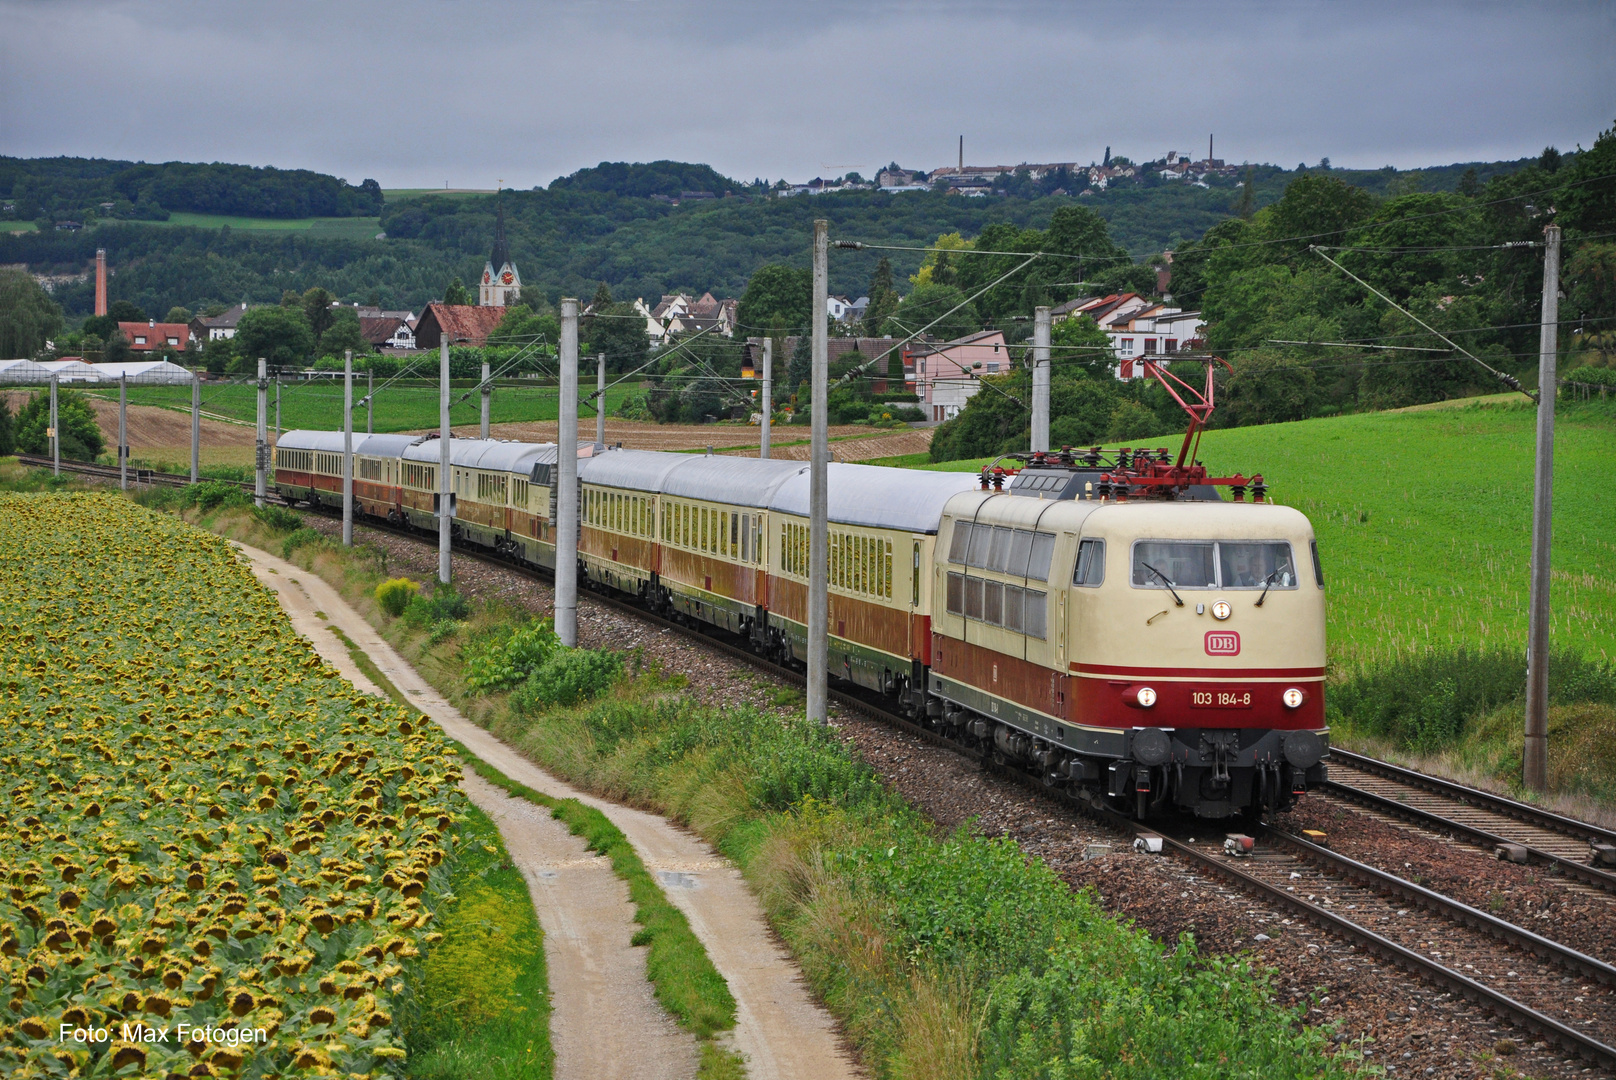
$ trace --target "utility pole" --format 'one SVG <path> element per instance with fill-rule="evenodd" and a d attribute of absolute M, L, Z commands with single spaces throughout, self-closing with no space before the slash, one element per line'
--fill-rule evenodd
<path fill-rule="evenodd" d="M 343 510 L 342 541 L 344 547 L 351 547 L 353 542 L 353 523 L 354 515 L 353 494 L 354 472 L 353 449 L 353 384 L 352 349 L 345 351 L 343 420 L 344 424 L 343 485 Z"/>
<path fill-rule="evenodd" d="M 448 334 L 443 334 L 440 339 L 440 442 L 438 515 L 439 533 L 439 580 L 441 585 L 449 585 L 451 577 L 451 527 L 452 523 L 450 399 L 450 367 Z"/>
<path fill-rule="evenodd" d="M 266 489 L 267 438 L 267 370 L 266 359 L 259 357 L 257 367 L 255 469 L 254 503 L 257 507 L 265 505 Z"/>
<path fill-rule="evenodd" d="M 190 481 L 193 485 L 199 481 L 200 409 L 200 372 L 193 372 L 192 387 L 191 432 L 191 458 Z"/>
<path fill-rule="evenodd" d="M 481 396 L 480 427 L 480 439 L 487 440 L 490 436 L 490 407 L 491 401 L 490 366 L 489 362 L 483 362 L 481 372 L 482 383 L 480 389 Z"/>
<path fill-rule="evenodd" d="M 577 545 L 579 530 L 579 489 L 577 469 L 578 447 L 578 300 L 564 297 L 561 302 L 561 325 L 558 355 L 560 375 L 559 422 L 558 428 L 554 592 L 554 629 L 563 645 L 574 648 L 577 643 Z"/>
<path fill-rule="evenodd" d="M 277 445 L 282 432 L 281 411 L 281 371 L 277 369 L 275 377 L 275 440 Z"/>
<path fill-rule="evenodd" d="M 366 435 L 373 434 L 373 406 L 374 384 L 374 370 L 367 371 L 367 393 L 365 401 L 367 409 L 367 416 Z"/>
<path fill-rule="evenodd" d="M 1047 306 L 1037 306 L 1034 315 L 1032 393 L 1031 452 L 1049 451 L 1051 370 L 1050 365 L 1051 331 L 1051 309 Z"/>
<path fill-rule="evenodd" d="M 58 402 L 58 390 L 59 376 L 52 373 L 50 384 L 50 436 L 53 458 L 53 476 L 60 476 L 60 444 Z"/>
<path fill-rule="evenodd" d="M 1552 500 L 1554 417 L 1557 387 L 1557 328 L 1561 229 L 1554 224 L 1545 229 L 1545 253 L 1540 330 L 1540 358 L 1533 510 L 1527 692 L 1523 756 L 1523 785 L 1532 792 L 1545 793 L 1547 785 L 1548 674 L 1550 661 Z"/>
<path fill-rule="evenodd" d="M 603 446 L 605 442 L 605 429 L 606 355 L 602 352 L 597 359 L 597 388 L 595 404 L 596 408 L 596 434 L 595 441 Z"/>
<path fill-rule="evenodd" d="M 120 470 L 120 482 L 122 490 L 127 490 L 128 484 L 127 472 L 128 464 L 127 419 L 127 370 L 120 374 L 118 455 Z"/>
<path fill-rule="evenodd" d="M 828 298 L 828 222 L 822 218 L 814 221 L 811 315 L 811 426 L 809 582 L 807 639 L 807 715 L 810 722 L 828 723 L 828 428 L 827 424 L 828 370 L 827 302 Z"/>
<path fill-rule="evenodd" d="M 760 459 L 770 459 L 771 453 L 772 378 L 773 341 L 772 337 L 763 337 L 763 360 L 761 400 L 761 426 Z"/>

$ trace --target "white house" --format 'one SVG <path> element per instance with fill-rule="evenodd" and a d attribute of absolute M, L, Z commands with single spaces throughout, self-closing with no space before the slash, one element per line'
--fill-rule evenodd
<path fill-rule="evenodd" d="M 1140 359 L 1161 357 L 1198 349 L 1204 345 L 1205 321 L 1200 312 L 1157 305 L 1136 312 L 1125 320 L 1116 322 L 1106 328 L 1118 361 L 1118 377 L 1125 381 L 1143 375 L 1143 370 L 1137 363 Z"/>

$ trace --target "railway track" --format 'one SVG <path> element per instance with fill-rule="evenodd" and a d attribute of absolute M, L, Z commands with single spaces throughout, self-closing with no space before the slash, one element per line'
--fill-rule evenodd
<path fill-rule="evenodd" d="M 1219 847 L 1164 834 L 1163 850 L 1290 915 L 1306 921 L 1377 956 L 1421 980 L 1444 989 L 1594 1065 L 1616 1073 L 1616 1047 L 1607 1041 L 1616 1027 L 1616 968 L 1516 925 L 1275 828 L 1265 828 L 1250 858 L 1231 858 Z M 1584 843 L 1608 832 L 1534 808 L 1343 751 L 1331 752 L 1357 782 L 1330 782 L 1330 791 L 1344 798 L 1390 802 L 1387 812 L 1425 815 L 1427 823 L 1495 841 L 1507 822 L 1509 836 L 1534 838 L 1533 857 L 1611 877 L 1585 865 L 1571 862 L 1565 846 L 1580 837 Z M 1027 773 L 998 764 L 985 751 L 957 743 L 894 712 L 862 693 L 831 687 L 831 699 L 953 753 L 979 767 L 1085 812 L 1127 839 L 1140 832 L 1139 824 L 1108 809 L 1062 798 Z M 595 602 L 701 641 L 706 646 L 799 686 L 806 682 L 803 673 L 760 657 L 715 630 L 656 615 L 617 597 L 590 590 Z M 1438 813 L 1372 789 L 1382 781 L 1490 817 L 1475 826 Z M 457 544 L 461 554 L 550 584 L 551 574 Z M 100 478 L 117 478 L 117 467 L 63 462 L 63 469 Z M 361 523 L 426 543 L 426 537 L 366 516 Z M 189 483 L 188 477 L 152 473 L 143 483 Z M 49 459 L 23 458 L 24 463 L 50 467 Z"/>
<path fill-rule="evenodd" d="M 188 475 L 167 473 L 150 469 L 130 468 L 128 474 L 130 483 L 176 487 L 188 486 L 191 482 Z M 60 461 L 60 471 L 101 479 L 120 480 L 121 475 L 119 466 L 69 460 Z M 17 455 L 18 462 L 27 466 L 48 469 L 54 468 L 53 459 L 45 456 L 31 455 Z M 225 480 L 215 480 L 210 482 L 230 484 L 250 493 L 254 490 L 254 483 Z"/>
<path fill-rule="evenodd" d="M 1616 865 L 1599 861 L 1608 849 L 1616 859 L 1616 832 L 1549 812 L 1532 805 L 1337 748 L 1332 748 L 1330 778 L 1323 787 L 1328 794 L 1381 815 L 1395 817 L 1431 831 L 1443 832 L 1506 857 L 1545 867 L 1564 878 L 1616 894 Z"/>

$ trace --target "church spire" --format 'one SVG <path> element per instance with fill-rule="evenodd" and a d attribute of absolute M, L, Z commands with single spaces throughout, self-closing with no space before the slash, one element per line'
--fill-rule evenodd
<path fill-rule="evenodd" d="M 497 272 L 510 262 L 504 222 L 503 206 L 501 201 L 497 209 L 496 227 L 494 243 L 489 262 Z"/>

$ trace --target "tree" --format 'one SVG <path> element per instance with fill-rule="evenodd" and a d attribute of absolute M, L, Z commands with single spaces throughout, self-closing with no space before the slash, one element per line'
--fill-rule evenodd
<path fill-rule="evenodd" d="M 607 282 L 600 281 L 590 304 L 591 310 L 600 311 L 610 306 L 613 302 L 611 291 Z"/>
<path fill-rule="evenodd" d="M 737 320 L 747 332 L 760 331 L 778 321 L 794 330 L 811 327 L 812 289 L 812 271 L 776 264 L 767 264 L 753 273 L 738 303 Z"/>
<path fill-rule="evenodd" d="M 581 355 L 591 357 L 602 353 L 606 354 L 608 371 L 618 373 L 630 371 L 644 364 L 649 345 L 644 317 L 635 311 L 631 303 L 613 303 L 583 319 L 579 335 L 585 342 Z"/>
<path fill-rule="evenodd" d="M 58 417 L 60 449 L 63 457 L 81 461 L 94 461 L 105 448 L 105 441 L 97 424 L 93 408 L 84 393 L 60 388 L 58 392 Z M 23 453 L 41 455 L 50 453 L 48 430 L 50 415 L 48 392 L 35 392 L 18 413 L 15 425 L 17 448 Z"/>
<path fill-rule="evenodd" d="M 318 351 L 320 355 L 334 357 L 342 355 L 346 350 L 351 350 L 357 356 L 370 351 L 370 345 L 363 335 L 357 312 L 352 308 L 342 308 L 335 311 L 333 321 L 319 337 Z"/>
<path fill-rule="evenodd" d="M 202 363 L 208 372 L 215 375 L 224 374 L 230 370 L 238 355 L 237 347 L 233 338 L 210 338 L 202 343 Z"/>
<path fill-rule="evenodd" d="M 973 245 L 971 241 L 964 240 L 958 231 L 939 235 L 916 273 L 909 278 L 912 286 L 935 284 L 957 285 L 958 281 L 954 253 L 971 249 Z"/>
<path fill-rule="evenodd" d="M 1315 373 L 1308 362 L 1279 350 L 1267 349 L 1245 353 L 1235 365 L 1233 372 L 1224 373 L 1218 393 L 1218 408 L 1214 416 L 1217 426 L 1244 426 L 1285 422 L 1306 419 L 1315 414 L 1318 402 Z"/>
<path fill-rule="evenodd" d="M 471 295 L 459 277 L 454 277 L 445 290 L 443 301 L 446 305 L 463 306 L 470 305 L 474 302 Z"/>
<path fill-rule="evenodd" d="M 44 349 L 46 341 L 60 333 L 64 324 L 61 308 L 27 272 L 6 268 L 0 271 L 0 359 L 28 358 Z"/>
<path fill-rule="evenodd" d="M 1568 229 L 1585 234 L 1606 234 L 1616 230 L 1616 179 L 1611 178 L 1616 172 L 1616 126 L 1599 133 L 1592 147 L 1578 154 L 1572 166 L 1556 173 L 1554 177 L 1567 185 L 1556 197 L 1559 222 Z"/>
<path fill-rule="evenodd" d="M 315 338 L 303 309 L 299 307 L 266 307 L 250 309 L 242 315 L 237 327 L 236 341 L 238 354 L 249 370 L 254 369 L 256 359 L 265 358 L 270 368 L 275 370 L 301 366 L 314 351 Z"/>
<path fill-rule="evenodd" d="M 914 287 L 882 328 L 883 333 L 898 337 L 908 337 L 923 331 L 941 340 L 951 340 L 971 334 L 981 327 L 972 305 L 965 303 L 966 295 L 956 286 L 941 284 L 927 284 Z"/>
<path fill-rule="evenodd" d="M 120 328 L 115 328 L 107 340 L 101 354 L 101 362 L 110 363 L 128 363 L 134 358 L 127 338 Z"/>
<path fill-rule="evenodd" d="M 302 294 L 300 303 L 309 327 L 315 338 L 319 340 L 333 324 L 336 314 L 332 306 L 336 297 L 321 287 L 312 287 Z"/>
<path fill-rule="evenodd" d="M 868 304 L 864 319 L 864 332 L 870 336 L 878 336 L 882 324 L 896 309 L 901 299 L 895 289 L 890 261 L 886 256 L 882 256 L 873 272 L 867 293 Z"/>
<path fill-rule="evenodd" d="M 168 311 L 163 321 L 169 323 L 189 323 L 193 317 L 192 313 L 189 309 L 182 306 L 173 306 Z"/>
<path fill-rule="evenodd" d="M 15 426 L 10 411 L 8 401 L 4 396 L 0 396 L 0 456 L 7 456 L 15 453 Z"/>
<path fill-rule="evenodd" d="M 1051 328 L 1051 372 L 1058 370 L 1083 373 L 1092 377 L 1111 374 L 1115 359 L 1109 335 L 1088 314 L 1062 320 Z"/>

